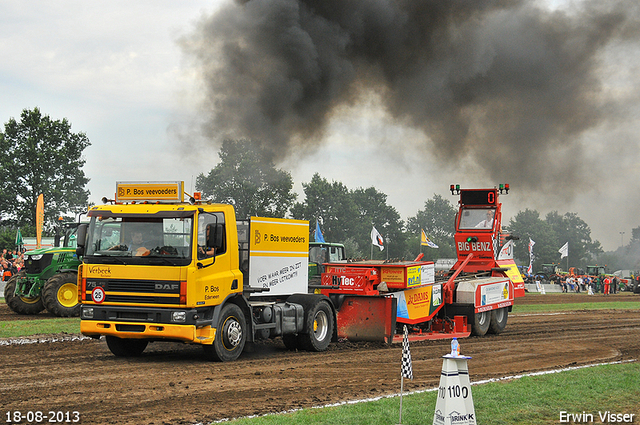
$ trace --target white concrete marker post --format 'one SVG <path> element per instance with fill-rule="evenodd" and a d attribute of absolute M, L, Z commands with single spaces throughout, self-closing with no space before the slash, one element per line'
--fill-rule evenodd
<path fill-rule="evenodd" d="M 443 364 L 436 405 L 433 422 L 433 425 L 476 425 L 475 411 L 471 391 L 467 362 L 472 357 L 448 354 L 443 357 Z"/>

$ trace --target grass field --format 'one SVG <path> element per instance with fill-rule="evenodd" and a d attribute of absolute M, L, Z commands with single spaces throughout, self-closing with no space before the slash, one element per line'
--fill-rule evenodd
<path fill-rule="evenodd" d="M 533 376 L 472 386 L 472 395 L 478 425 L 496 425 L 515 424 L 532 425 L 560 423 L 560 414 L 593 414 L 593 423 L 609 423 L 600 419 L 599 415 L 608 412 L 619 414 L 635 415 L 632 423 L 640 423 L 640 410 L 638 402 L 640 398 L 640 363 L 630 363 L 599 366 L 539 376 Z M 301 410 L 291 413 L 233 420 L 227 423 L 253 425 L 336 424 L 354 425 L 363 424 L 381 425 L 397 424 L 399 419 L 399 396 L 354 404 Z M 437 391 L 430 391 L 403 396 L 402 424 L 413 425 L 431 424 L 435 410 Z"/>
<path fill-rule="evenodd" d="M 551 312 L 570 311 L 593 310 L 600 310 L 604 309 L 611 310 L 627 310 L 640 309 L 640 302 L 626 301 L 616 301 L 612 302 L 596 302 L 582 303 L 560 304 L 542 304 L 520 305 L 515 305 L 513 308 L 512 313 L 534 313 Z"/>

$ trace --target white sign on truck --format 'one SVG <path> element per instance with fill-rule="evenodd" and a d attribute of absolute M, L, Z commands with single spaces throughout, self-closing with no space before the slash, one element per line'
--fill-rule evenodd
<path fill-rule="evenodd" d="M 257 217 L 251 217 L 250 226 L 250 249 L 249 286 L 256 289 L 269 289 L 268 295 L 281 295 L 307 292 L 308 278 L 308 221 Z"/>

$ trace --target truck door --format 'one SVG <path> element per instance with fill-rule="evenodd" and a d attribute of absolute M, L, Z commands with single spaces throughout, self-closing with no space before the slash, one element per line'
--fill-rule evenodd
<path fill-rule="evenodd" d="M 195 306 L 214 305 L 220 304 L 230 293 L 242 291 L 242 287 L 231 265 L 231 257 L 227 243 L 227 232 L 224 214 L 220 212 L 201 212 L 198 216 L 196 232 L 197 238 L 194 257 L 197 266 L 194 270 L 195 288 Z"/>

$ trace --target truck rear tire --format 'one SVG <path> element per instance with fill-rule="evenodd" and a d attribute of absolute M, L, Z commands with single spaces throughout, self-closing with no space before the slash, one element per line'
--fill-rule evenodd
<path fill-rule="evenodd" d="M 472 323 L 472 335 L 479 336 L 484 336 L 487 332 L 489 328 L 491 320 L 491 311 L 486 311 L 482 312 L 473 314 L 473 318 L 469 321 Z"/>
<path fill-rule="evenodd" d="M 77 274 L 72 272 L 62 273 L 52 276 L 45 284 L 42 293 L 42 297 L 44 305 L 49 312 L 59 317 L 74 317 L 79 316 L 81 306 L 78 302 Z"/>
<path fill-rule="evenodd" d="M 26 276 L 24 272 L 20 272 L 7 281 L 4 291 L 4 295 L 5 301 L 11 310 L 18 314 L 27 315 L 34 315 L 39 313 L 44 310 L 44 306 L 41 295 L 35 298 L 27 298 L 15 295 L 15 292 L 18 278 Z"/>
<path fill-rule="evenodd" d="M 304 332 L 298 334 L 298 342 L 303 349 L 316 352 L 325 351 L 328 347 L 331 341 L 333 334 L 333 311 L 330 305 L 325 300 L 317 300 L 305 308 Z"/>
<path fill-rule="evenodd" d="M 136 357 L 140 356 L 147 346 L 148 342 L 147 340 L 135 339 L 125 339 L 109 335 L 107 335 L 106 338 L 107 346 L 114 355 L 118 357 Z"/>
<path fill-rule="evenodd" d="M 209 345 L 203 345 L 204 352 L 206 357 L 212 360 L 223 362 L 236 360 L 243 351 L 247 338 L 245 317 L 240 307 L 231 303 L 227 303 L 222 309 L 213 344 Z"/>
<path fill-rule="evenodd" d="M 490 325 L 488 332 L 494 334 L 498 334 L 502 332 L 505 328 L 507 324 L 508 316 L 508 307 L 505 307 L 497 309 L 491 311 Z"/>

